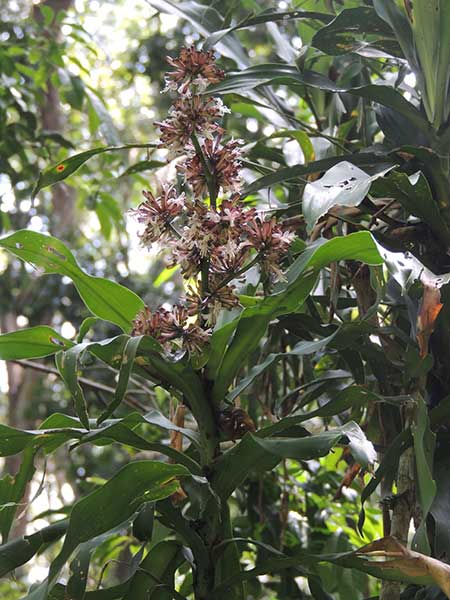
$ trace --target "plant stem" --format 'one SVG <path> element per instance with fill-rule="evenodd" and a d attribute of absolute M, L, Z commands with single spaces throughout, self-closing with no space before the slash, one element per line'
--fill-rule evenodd
<path fill-rule="evenodd" d="M 216 179 L 215 175 L 214 170 L 209 163 L 203 152 L 199 142 L 196 136 L 192 135 L 191 139 L 194 146 L 196 152 L 202 164 L 204 171 L 207 184 L 211 208 L 216 211 L 216 204 L 217 196 L 218 192 Z"/>

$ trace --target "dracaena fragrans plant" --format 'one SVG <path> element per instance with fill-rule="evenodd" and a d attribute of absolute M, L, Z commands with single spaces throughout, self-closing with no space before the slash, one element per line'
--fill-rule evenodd
<path fill-rule="evenodd" d="M 177 180 L 143 191 L 144 201 L 129 213 L 139 224 L 142 249 L 158 244 L 170 266 L 178 265 L 184 280 L 184 293 L 174 305 L 147 306 L 130 290 L 110 281 L 89 276 L 81 270 L 68 248 L 57 239 L 27 230 L 2 239 L 2 247 L 49 273 L 56 272 L 71 277 L 87 307 L 99 318 L 115 323 L 125 333 L 100 342 L 83 341 L 92 321 L 82 324 L 77 344 L 66 339 L 50 328 L 41 326 L 0 336 L 1 358 L 12 359 L 56 355 L 56 365 L 73 398 L 77 419 L 55 413 L 41 425 L 41 432 L 19 432 L 20 443 L 12 449 L 26 452 L 20 476 L 11 485 L 9 496 L 12 502 L 0 515 L 2 538 L 6 542 L 15 514 L 14 501 L 19 501 L 32 474 L 35 457 L 66 442 L 110 444 L 114 442 L 139 450 L 158 452 L 165 460 L 135 460 L 124 466 L 108 481 L 74 504 L 67 519 L 44 530 L 42 539 L 54 541 L 66 535 L 44 581 L 29 596 L 35 600 L 44 600 L 60 593 L 69 598 L 75 589 L 86 590 L 87 579 L 78 566 L 84 552 L 132 526 L 133 538 L 143 544 L 133 560 L 136 566 L 114 597 L 129 599 L 185 597 L 175 589 L 175 573 L 182 568 L 187 596 L 198 600 L 246 597 L 239 542 L 229 512 L 230 498 L 248 478 L 272 469 L 284 459 L 304 460 L 325 455 L 336 445 L 347 445 L 358 459 L 356 472 L 372 467 L 375 450 L 355 422 L 311 436 L 306 428 L 288 432 L 294 423 L 239 404 L 240 394 L 259 373 L 250 371 L 237 383 L 243 365 L 254 355 L 273 320 L 300 307 L 314 286 L 320 269 L 331 258 L 327 253 L 315 260 L 315 252 L 296 258 L 291 248 L 295 233 L 255 197 L 248 199 L 242 191 L 242 143 L 227 136 L 221 120 L 228 109 L 207 89 L 225 78 L 213 52 L 188 47 L 168 61 L 173 69 L 167 75 L 166 90 L 174 99 L 166 119 L 156 124 L 161 135 L 157 147 L 167 150 L 169 160 L 176 160 Z M 112 399 L 99 413 L 88 403 L 78 380 L 78 371 L 88 355 L 119 371 Z M 166 403 L 160 412 L 133 401 L 134 412 L 113 418 L 128 400 L 127 388 L 132 375 L 165 389 L 176 409 L 170 412 Z M 168 444 L 147 440 L 144 429 L 150 425 L 171 431 Z M 167 539 L 148 549 L 154 516 L 168 531 Z M 66 177 L 72 166 L 70 160 L 52 167 L 51 179 Z M 356 253 L 363 260 L 375 250 L 372 239 L 365 237 Z M 69 562 L 69 580 L 60 581 L 65 564 Z M 260 367 L 263 372 L 276 357 L 270 354 Z M 102 510 L 102 518 L 88 525 L 97 509 Z M 49 175 L 42 174 L 38 186 L 48 185 Z M 310 353 L 308 345 L 293 352 Z M 339 252 L 347 253 L 345 239 Z M 15 557 L 13 566 L 23 564 Z M 29 350 L 23 354 L 23 340 Z"/>
<path fill-rule="evenodd" d="M 446 0 L 343 2 L 310 1 L 302 9 L 244 15 L 245 3 L 235 3 L 225 18 L 209 4 L 179 2 L 175 10 L 209 36 L 204 47 L 184 47 L 170 62 L 164 90 L 173 101 L 166 117 L 155 124 L 159 142 L 139 145 L 166 156 L 176 175 L 143 191 L 142 203 L 127 212 L 138 224 L 142 254 L 156 245 L 169 267 L 177 267 L 183 282 L 181 294 L 161 306 L 110 280 L 87 275 L 61 240 L 26 229 L 0 239 L 0 247 L 45 272 L 71 278 L 91 316 L 81 324 L 76 342 L 43 325 L 0 335 L 0 358 L 10 361 L 55 356 L 56 370 L 41 361 L 36 367 L 62 377 L 73 401 L 66 414 L 57 412 L 31 430 L 0 426 L 0 456 L 21 455 L 18 476 L 1 480 L 0 573 L 5 575 L 45 549 L 50 565 L 47 577 L 28 594 L 29 600 L 170 600 L 243 600 L 361 598 L 400 599 L 400 584 L 411 584 L 400 600 L 442 599 L 433 583 L 450 597 L 448 520 L 449 292 L 450 202 L 448 92 L 450 11 Z M 60 518 L 27 538 L 7 540 L 26 488 L 42 458 L 65 446 L 75 453 L 89 447 L 111 448 L 120 448 L 122 468 L 111 466 L 106 482 L 90 481 Z M 69 177 L 91 157 L 130 148 L 100 147 L 70 157 L 41 172 L 34 193 Z M 239 35 L 252 42 L 267 25 L 277 48 L 257 38 L 277 61 L 249 66 Z M 256 116 L 262 138 L 234 139 L 229 131 L 247 137 L 233 110 Z M 119 327 L 106 339 L 90 340 L 99 320 Z M 211 46 L 216 43 L 238 70 L 225 73 Z M 294 55 L 287 33 L 304 36 L 301 53 Z M 111 558 L 129 565 L 115 579 L 109 568 Z M 85 376 L 91 373 L 114 373 L 107 385 Z M 159 10 L 174 8 L 171 0 L 147 0 Z M 288 160 L 287 144 L 297 144 L 297 158 Z M 125 546 L 124 558 L 113 550 L 116 543 Z"/>

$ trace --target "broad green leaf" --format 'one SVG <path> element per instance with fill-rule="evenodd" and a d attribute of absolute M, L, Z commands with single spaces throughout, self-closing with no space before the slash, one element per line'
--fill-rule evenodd
<path fill-rule="evenodd" d="M 45 357 L 56 353 L 63 349 L 68 349 L 73 346 L 73 342 L 63 337 L 53 329 L 47 326 L 37 326 L 0 335 L 0 359 L 5 360 L 10 360 L 36 358 Z"/>
<path fill-rule="evenodd" d="M 169 457 L 172 461 L 182 465 L 188 469 L 193 474 L 200 475 L 202 471 L 197 462 L 184 453 L 180 453 L 169 445 L 156 442 L 150 442 L 130 428 L 129 423 L 123 422 L 109 425 L 104 428 L 93 430 L 79 437 L 78 445 L 89 443 L 104 445 L 109 443 L 116 442 L 141 450 L 145 450 L 153 452 L 157 452 Z M 142 422 L 146 421 L 143 418 Z"/>
<path fill-rule="evenodd" d="M 430 556 L 431 552 L 426 525 L 426 520 L 436 494 L 436 483 L 433 477 L 433 471 L 434 455 L 436 440 L 436 435 L 430 430 L 430 420 L 428 414 L 428 409 L 422 397 L 416 395 L 417 409 L 414 421 L 411 426 L 411 430 L 413 439 L 417 479 L 418 497 L 422 511 L 422 520 L 420 525 L 416 531 L 412 544 L 412 549 Z"/>
<path fill-rule="evenodd" d="M 211 481 L 214 491 L 223 499 L 228 497 L 250 474 L 273 469 L 281 460 L 289 458 L 299 461 L 308 460 L 326 455 L 335 445 L 342 444 L 351 446 L 353 452 L 357 453 L 359 459 L 369 457 L 373 460 L 373 447 L 357 424 L 351 422 L 344 426 L 315 435 L 299 438 L 280 437 L 264 438 L 257 434 L 247 433 L 238 444 L 223 454 L 216 463 Z"/>
<path fill-rule="evenodd" d="M 0 548 L 0 577 L 3 577 L 10 572 L 26 563 L 43 548 L 52 543 L 58 540 L 66 533 L 68 524 L 67 520 L 62 520 L 42 529 L 33 534 L 18 538 L 4 544 Z"/>
<path fill-rule="evenodd" d="M 369 192 L 372 182 L 386 173 L 386 169 L 371 176 L 351 163 L 343 160 L 327 171 L 320 179 L 306 184 L 303 195 L 302 210 L 307 224 L 307 228 L 310 232 L 318 220 L 335 205 L 353 207 L 358 206 Z"/>
<path fill-rule="evenodd" d="M 135 148 L 151 148 L 156 146 L 153 142 L 146 144 L 129 144 L 118 146 L 107 146 L 96 148 L 76 154 L 41 172 L 32 194 L 33 198 L 44 188 L 53 185 L 62 181 L 71 175 L 76 171 L 92 157 L 107 152 L 113 152 Z"/>
<path fill-rule="evenodd" d="M 85 344 L 78 344 L 64 352 L 59 352 L 55 358 L 56 365 L 61 376 L 72 396 L 74 401 L 75 410 L 81 422 L 86 429 L 89 429 L 89 419 L 86 402 L 83 391 L 78 381 L 78 363 L 80 354 L 85 348 Z"/>
<path fill-rule="evenodd" d="M 52 452 L 65 443 L 72 440 L 77 440 L 78 444 L 91 443 L 103 445 L 115 442 L 142 450 L 158 452 L 185 466 L 195 475 L 201 475 L 201 469 L 197 462 L 184 453 L 180 453 L 166 444 L 155 442 L 149 442 L 135 431 L 138 426 L 146 424 L 156 426 L 168 431 L 174 430 L 180 432 L 197 446 L 200 446 L 200 438 L 197 432 L 184 428 L 178 427 L 160 413 L 153 410 L 145 415 L 137 413 L 131 413 L 121 419 L 111 419 L 104 421 L 101 427 L 96 427 L 95 419 L 90 421 L 91 430 L 85 429 L 80 420 L 58 413 L 54 413 L 41 424 L 41 428 L 36 430 L 23 430 L 2 425 L 0 427 L 0 457 L 10 456 L 29 448 L 34 449 L 42 448 L 46 452 Z"/>
<path fill-rule="evenodd" d="M 56 238 L 32 231 L 22 230 L 0 239 L 0 248 L 4 248 L 19 258 L 40 268 L 47 274 L 57 273 L 69 277 L 75 285 L 82 299 L 90 311 L 99 318 L 112 322 L 126 331 L 130 330 L 132 321 L 144 305 L 143 301 L 132 291 L 113 281 L 88 275 L 79 267 L 73 255 L 63 243 Z"/>
<path fill-rule="evenodd" d="M 295 414 L 290 416 L 285 417 L 272 425 L 263 428 L 259 430 L 258 435 L 265 438 L 277 435 L 290 428 L 303 422 L 315 417 L 330 417 L 341 413 L 346 410 L 363 406 L 367 406 L 371 403 L 379 402 L 383 401 L 383 398 L 359 385 L 351 385 L 339 391 L 334 398 L 311 412 Z M 374 457 L 366 461 L 366 463 L 373 463 Z M 311 401 L 316 398 L 311 398 Z"/>
<path fill-rule="evenodd" d="M 178 487 L 177 477 L 189 475 L 188 470 L 179 465 L 173 465 L 152 461 L 134 461 L 121 469 L 109 481 L 74 504 L 69 519 L 69 525 L 62 549 L 51 564 L 47 580 L 27 597 L 34 600 L 45 600 L 48 596 L 49 589 L 53 586 L 63 566 L 78 546 L 110 530 L 131 518 L 141 505 L 149 501 L 167 497 L 174 493 Z"/>
<path fill-rule="evenodd" d="M 402 58 L 402 53 L 391 28 L 377 14 L 374 9 L 368 6 L 361 7 L 345 9 L 340 12 L 335 19 L 317 32 L 312 39 L 312 45 L 328 55 L 339 55 L 353 52 L 371 56 L 371 49 L 378 50 L 378 56 L 382 53 L 387 53 Z"/>
<path fill-rule="evenodd" d="M 211 372 L 210 377 L 214 375 L 215 381 L 213 389 L 213 396 L 217 402 L 223 401 L 229 386 L 247 358 L 257 347 L 271 320 L 284 314 L 298 311 L 314 286 L 320 269 L 331 262 L 348 259 L 359 260 L 368 264 L 379 264 L 383 261 L 369 232 L 357 232 L 344 237 L 337 237 L 327 241 L 322 239 L 305 250 L 289 269 L 286 275 L 288 281 L 284 288 L 256 305 L 243 310 L 237 320 L 235 332 L 215 373 Z"/>

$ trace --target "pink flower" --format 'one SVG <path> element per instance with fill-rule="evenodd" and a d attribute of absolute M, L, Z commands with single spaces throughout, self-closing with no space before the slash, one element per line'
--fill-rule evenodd
<path fill-rule="evenodd" d="M 202 151 L 210 170 L 213 175 L 217 192 L 221 189 L 224 192 L 238 192 L 241 186 L 240 169 L 241 169 L 239 143 L 238 141 L 234 140 L 221 144 L 221 137 L 219 136 L 214 139 L 206 139 L 201 147 Z M 191 186 L 196 197 L 199 198 L 208 194 L 208 184 L 201 158 L 198 154 L 193 154 L 177 167 L 180 171 L 184 173 L 185 181 Z"/>
<path fill-rule="evenodd" d="M 164 243 L 173 238 L 173 233 L 171 229 L 171 224 L 174 219 L 181 214 L 185 203 L 185 198 L 184 193 L 179 196 L 176 192 L 175 187 L 164 187 L 161 195 L 156 197 L 149 191 L 143 191 L 143 195 L 147 199 L 139 205 L 136 209 L 132 209 L 130 213 L 135 216 L 138 222 L 145 225 L 145 228 L 140 235 L 141 243 L 146 246 L 156 242 Z"/>
<path fill-rule="evenodd" d="M 132 336 L 148 335 L 159 341 L 166 350 L 169 351 L 181 346 L 191 354 L 201 352 L 209 340 L 210 332 L 201 328 L 197 325 L 193 324 L 187 324 L 188 314 L 187 308 L 176 304 L 170 311 L 161 307 L 152 313 L 150 309 L 146 306 L 138 314 L 133 322 Z"/>
<path fill-rule="evenodd" d="M 182 97 L 175 101 L 169 113 L 169 117 L 162 122 L 156 123 L 161 131 L 160 142 L 160 147 L 165 147 L 175 153 L 182 153 L 190 143 L 192 135 L 211 138 L 214 133 L 223 133 L 223 129 L 215 122 L 219 119 L 229 110 L 225 107 L 220 99 L 210 98 L 204 98 L 198 95 Z"/>
<path fill-rule="evenodd" d="M 189 48 L 182 48 L 178 57 L 176 58 L 167 57 L 167 62 L 176 70 L 166 74 L 166 90 L 169 89 L 177 90 L 182 95 L 189 93 L 191 86 L 197 88 L 198 92 L 202 92 L 209 84 L 220 82 L 224 77 L 224 72 L 215 65 L 215 53 L 211 50 L 209 51 L 197 50 L 192 46 Z"/>
<path fill-rule="evenodd" d="M 248 239 L 252 246 L 258 253 L 258 258 L 262 271 L 273 280 L 282 280 L 284 276 L 279 264 L 281 260 L 286 253 L 295 236 L 293 232 L 288 231 L 285 227 L 278 223 L 275 217 L 265 221 L 262 217 L 257 216 L 250 221 L 245 227 L 248 235 Z"/>

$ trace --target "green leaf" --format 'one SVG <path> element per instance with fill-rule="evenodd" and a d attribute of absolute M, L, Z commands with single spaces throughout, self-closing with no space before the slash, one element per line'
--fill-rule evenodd
<path fill-rule="evenodd" d="M 6 474 L 0 481 L 0 496 L 2 504 L 0 512 L 0 532 L 2 536 L 2 544 L 7 542 L 10 530 L 21 501 L 23 497 L 27 486 L 31 480 L 35 471 L 34 462 L 35 450 L 29 447 L 24 453 L 21 465 L 17 474 L 13 478 L 10 474 Z"/>
<path fill-rule="evenodd" d="M 0 248 L 4 248 L 21 259 L 43 269 L 43 272 L 48 274 L 55 273 L 69 277 L 75 285 L 82 299 L 90 311 L 99 318 L 112 322 L 126 331 L 130 330 L 132 322 L 136 315 L 143 307 L 144 303 L 134 292 L 115 282 L 103 278 L 90 276 L 80 269 L 74 257 L 67 247 L 58 238 L 27 230 L 21 230 L 9 236 L 0 239 Z"/>
<path fill-rule="evenodd" d="M 355 52 L 370 56 L 373 48 L 380 53 L 388 53 L 401 58 L 403 57 L 401 50 L 394 36 L 392 29 L 377 14 L 373 8 L 366 6 L 342 10 L 333 21 L 321 29 L 314 35 L 311 44 L 326 54 L 333 56 Z"/>
<path fill-rule="evenodd" d="M 43 548 L 60 539 L 66 533 L 68 524 L 68 520 L 63 520 L 42 529 L 33 534 L 18 538 L 0 546 L 0 577 L 3 577 L 10 572 L 26 563 Z"/>
<path fill-rule="evenodd" d="M 44 188 L 53 185 L 62 181 L 71 175 L 75 172 L 92 157 L 105 152 L 113 152 L 135 148 L 151 148 L 156 146 L 153 142 L 146 144 L 129 144 L 117 146 L 105 146 L 85 151 L 70 157 L 45 170 L 40 173 L 38 180 L 32 193 L 33 198 Z"/>
<path fill-rule="evenodd" d="M 250 15 L 234 26 L 219 30 L 207 37 L 203 45 L 204 49 L 212 48 L 221 40 L 231 32 L 255 26 L 260 24 L 281 22 L 284 23 L 291 21 L 306 19 L 317 20 L 321 22 L 328 23 L 333 19 L 332 15 L 315 11 L 296 10 L 288 11 L 275 11 L 270 10 L 263 11 L 254 16 Z"/>
<path fill-rule="evenodd" d="M 71 440 L 78 440 L 78 444 L 91 443 L 102 445 L 115 442 L 139 449 L 158 452 L 185 466 L 195 475 L 201 475 L 202 471 L 197 462 L 184 453 L 180 453 L 165 444 L 147 441 L 144 437 L 135 432 L 136 427 L 144 424 L 157 426 L 167 431 L 175 430 L 181 433 L 198 447 L 202 447 L 198 432 L 192 430 L 178 427 L 155 409 L 146 414 L 132 413 L 121 419 L 111 419 L 104 422 L 101 427 L 95 427 L 95 420 L 89 423 L 93 428 L 89 430 L 84 427 L 79 419 L 58 413 L 54 413 L 42 423 L 40 429 L 34 430 L 23 430 L 6 426 L 0 424 L 0 456 L 4 457 L 16 454 L 28 448 L 36 449 L 41 448 L 46 452 L 52 452 L 61 445 Z"/>
<path fill-rule="evenodd" d="M 279 184 L 284 185 L 289 182 L 296 183 L 301 183 L 305 176 L 312 174 L 319 174 L 328 170 L 342 161 L 342 157 L 332 157 L 308 163 L 307 165 L 297 165 L 290 167 L 284 167 L 253 181 L 242 192 L 243 197 L 257 192 L 261 189 L 267 188 Z M 369 153 L 370 152 L 345 156 L 346 161 L 352 164 L 362 168 L 366 167 L 370 168 L 378 164 L 382 168 L 386 168 L 393 164 L 385 154 Z"/>
<path fill-rule="evenodd" d="M 154 546 L 140 564 L 135 574 L 132 578 L 126 594 L 122 600 L 146 600 L 151 597 L 154 600 L 172 600 L 174 596 L 171 590 L 174 590 L 174 575 L 176 570 L 185 560 L 180 542 L 172 540 L 165 540 Z"/>
<path fill-rule="evenodd" d="M 54 11 L 50 6 L 46 5 L 41 5 L 40 4 L 39 9 L 42 14 L 44 18 L 44 23 L 47 28 L 52 22 L 54 18 Z"/>
<path fill-rule="evenodd" d="M 372 446 L 356 423 L 350 422 L 342 427 L 334 429 L 315 435 L 299 438 L 280 437 L 264 438 L 257 434 L 247 433 L 238 444 L 223 454 L 218 460 L 211 479 L 211 484 L 215 492 L 223 499 L 227 498 L 251 474 L 273 469 L 281 460 L 289 458 L 299 461 L 308 460 L 327 455 L 336 444 L 350 445 L 352 452 L 356 452 L 358 459 L 371 457 L 372 462 L 374 450 Z"/>
<path fill-rule="evenodd" d="M 262 428 L 257 434 L 264 438 L 279 434 L 288 429 L 303 422 L 315 417 L 330 417 L 352 408 L 357 408 L 361 406 L 367 406 L 371 403 L 379 402 L 383 401 L 383 398 L 359 385 L 351 385 L 339 391 L 334 398 L 313 411 L 302 414 L 297 414 L 283 418 L 272 425 Z M 370 460 L 365 460 L 366 464 L 373 462 L 373 458 Z M 312 397 L 311 401 L 316 399 Z"/>
<path fill-rule="evenodd" d="M 74 504 L 70 515 L 68 528 L 62 549 L 51 564 L 47 580 L 28 596 L 34 600 L 46 600 L 49 590 L 55 582 L 64 565 L 78 546 L 110 530 L 131 518 L 141 505 L 149 501 L 165 498 L 175 492 L 178 487 L 177 477 L 189 475 L 185 467 L 152 461 L 134 461 L 124 467 L 106 483 Z"/>
<path fill-rule="evenodd" d="M 77 343 L 79 343 L 83 342 L 84 338 L 87 334 L 89 330 L 93 327 L 93 325 L 99 321 L 99 319 L 95 317 L 86 317 L 88 318 L 84 319 L 80 326 L 79 331 L 77 337 Z"/>
<path fill-rule="evenodd" d="M 370 84 L 365 86 L 348 88 L 340 87 L 334 82 L 319 73 L 312 71 L 301 72 L 295 67 L 290 65 L 269 63 L 253 66 L 237 73 L 227 76 L 223 81 L 208 88 L 208 94 L 223 94 L 235 92 L 242 94 L 243 90 L 249 90 L 264 85 L 286 85 L 295 89 L 305 85 L 325 91 L 337 93 L 347 93 L 370 100 L 396 110 L 405 116 L 420 130 L 426 134 L 433 135 L 430 125 L 415 106 L 406 100 L 397 90 L 390 86 Z"/>
<path fill-rule="evenodd" d="M 54 354 L 62 349 L 68 349 L 74 345 L 71 341 L 63 337 L 53 329 L 47 326 L 37 326 L 0 335 L 0 359 L 5 360 L 10 360 L 36 358 L 45 357 Z"/>
<path fill-rule="evenodd" d="M 78 381 L 78 362 L 80 354 L 85 348 L 85 344 L 79 344 L 66 351 L 58 353 L 55 358 L 56 365 L 60 374 L 71 394 L 73 398 L 76 412 L 81 422 L 86 429 L 89 429 L 89 419 L 86 402 L 83 391 Z"/>
<path fill-rule="evenodd" d="M 307 230 L 310 232 L 319 219 L 324 215 L 334 206 L 356 207 L 361 203 L 369 191 L 373 181 L 386 173 L 386 169 L 371 176 L 354 165 L 346 161 L 342 161 L 331 168 L 319 179 L 312 182 L 308 182 L 304 189 L 302 205 L 302 209 L 307 225 Z"/>
<path fill-rule="evenodd" d="M 213 6 L 206 6 L 193 1 L 186 1 L 154 0 L 147 0 L 149 4 L 159 11 L 165 13 L 178 16 L 185 19 L 193 25 L 196 30 L 202 35 L 206 37 L 214 33 L 223 29 L 224 21 L 220 13 Z M 231 33 L 222 40 L 215 44 L 217 51 L 221 54 L 234 60 L 239 67 L 245 67 L 248 63 L 248 56 L 237 38 Z"/>
<path fill-rule="evenodd" d="M 286 274 L 288 282 L 281 290 L 256 305 L 243 309 L 234 326 L 235 333 L 224 353 L 221 362 L 214 372 L 210 368 L 209 375 L 214 380 L 213 397 L 218 402 L 223 400 L 232 381 L 239 371 L 247 357 L 256 349 L 271 320 L 284 314 L 298 311 L 314 286 L 320 269 L 331 262 L 348 259 L 359 260 L 368 264 L 379 264 L 383 261 L 369 232 L 357 232 L 344 237 L 337 237 L 330 240 L 321 240 L 304 251 L 292 265 Z M 219 357 L 214 354 L 215 365 Z M 228 326 L 227 332 L 233 329 Z"/>
<path fill-rule="evenodd" d="M 99 424 L 111 416 L 115 410 L 121 403 L 125 395 L 133 368 L 134 362 L 138 348 L 142 340 L 142 336 L 138 336 L 136 337 L 131 337 L 126 341 L 123 349 L 121 366 L 120 367 L 119 376 L 114 397 L 107 407 L 100 416 L 98 420 Z"/>

